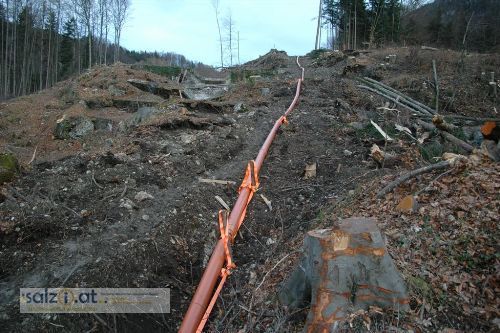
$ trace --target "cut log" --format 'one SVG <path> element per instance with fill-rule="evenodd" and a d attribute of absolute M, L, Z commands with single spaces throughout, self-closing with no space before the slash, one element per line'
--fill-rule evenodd
<path fill-rule="evenodd" d="M 309 332 L 331 332 L 335 330 L 340 322 L 351 312 L 362 309 L 366 310 L 371 306 L 375 306 L 405 311 L 409 310 L 409 300 L 405 284 L 386 249 L 384 241 L 374 219 L 358 218 L 351 218 L 340 221 L 339 228 L 315 230 L 308 232 L 304 241 L 303 256 L 298 266 L 281 288 L 279 295 L 281 302 L 291 308 L 298 308 L 310 301 L 310 307 L 304 331 Z"/>
<path fill-rule="evenodd" d="M 447 140 L 453 143 L 469 153 L 473 153 L 474 147 L 464 141 L 459 139 L 453 135 L 447 132 L 440 130 L 439 131 L 440 135 Z M 427 123 L 419 119 L 417 119 L 417 123 L 425 129 L 431 131 L 433 131 L 437 128 L 432 124 Z"/>
<path fill-rule="evenodd" d="M 401 161 L 398 157 L 383 151 L 378 145 L 374 144 L 373 145 L 370 151 L 370 156 L 377 162 L 379 166 L 387 167 L 391 167 L 399 163 Z"/>
<path fill-rule="evenodd" d="M 456 127 L 458 126 L 449 123 L 445 121 L 444 117 L 441 115 L 435 115 L 432 119 L 433 124 L 439 129 L 448 132 L 450 132 L 458 128 Z"/>

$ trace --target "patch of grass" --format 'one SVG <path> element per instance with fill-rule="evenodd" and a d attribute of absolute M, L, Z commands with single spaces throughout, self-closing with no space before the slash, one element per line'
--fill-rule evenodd
<path fill-rule="evenodd" d="M 356 129 L 356 137 L 357 137 L 362 140 L 364 139 L 375 138 L 379 138 L 383 139 L 380 133 L 371 125 L 367 125 L 361 129 Z"/>
<path fill-rule="evenodd" d="M 163 66 L 149 65 L 145 65 L 143 66 L 144 70 L 160 75 L 168 77 L 177 76 L 181 73 L 182 69 L 180 67 L 174 66 Z"/>
<path fill-rule="evenodd" d="M 444 152 L 443 145 L 438 142 L 435 142 L 435 141 L 423 146 L 420 147 L 420 153 L 423 158 L 427 161 L 431 163 L 436 163 L 437 159 L 434 158 L 437 157 L 441 157 Z"/>

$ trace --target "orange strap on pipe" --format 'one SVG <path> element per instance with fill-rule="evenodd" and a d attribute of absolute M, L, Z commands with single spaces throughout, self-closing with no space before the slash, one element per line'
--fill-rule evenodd
<path fill-rule="evenodd" d="M 188 309 L 178 332 L 185 333 L 201 332 L 220 293 L 230 271 L 224 270 L 224 262 L 230 262 L 227 255 L 229 247 L 227 241 L 233 241 L 244 219 L 248 205 L 257 189 L 259 184 L 257 175 L 260 169 L 280 126 L 287 122 L 286 118 L 295 107 L 298 101 L 304 77 L 304 69 L 300 64 L 297 56 L 297 65 L 302 69 L 301 78 L 298 79 L 296 93 L 294 98 L 291 104 L 284 114 L 278 119 L 268 135 L 255 160 L 250 162 L 247 167 L 244 179 L 239 189 L 239 195 L 228 218 L 224 228 L 226 236 L 222 237 L 217 243 L 215 247 Z M 221 276 L 219 284 L 214 293 L 214 287 Z"/>
<path fill-rule="evenodd" d="M 226 210 L 219 210 L 219 227 L 221 235 L 222 240 L 224 245 L 224 250 L 226 258 L 226 267 L 221 269 L 221 279 L 217 288 L 198 327 L 196 331 L 198 333 L 202 333 L 204 327 L 216 302 L 224 284 L 227 278 L 231 273 L 232 268 L 233 270 L 237 266 L 233 263 L 229 243 L 228 213 Z"/>

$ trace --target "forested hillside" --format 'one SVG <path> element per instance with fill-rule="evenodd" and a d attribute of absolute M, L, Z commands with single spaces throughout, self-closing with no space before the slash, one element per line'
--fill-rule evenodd
<path fill-rule="evenodd" d="M 437 0 L 403 16 L 403 35 L 406 42 L 411 44 L 426 43 L 439 47 L 458 49 L 466 48 L 470 50 L 482 52 L 498 51 L 500 44 L 499 36 L 500 32 L 500 0 L 470 0 L 466 1 L 446 0 Z"/>
<path fill-rule="evenodd" d="M 128 15 L 129 0 L 36 0 L 32 1 L 8 0 L 0 0 L 0 100 L 32 93 L 51 86 L 75 73 L 80 73 L 94 65 L 110 64 L 119 61 L 130 63 L 156 58 L 166 65 L 183 67 L 192 64 L 184 56 L 173 53 L 159 53 L 128 51 L 120 46 L 121 31 Z"/>
<path fill-rule="evenodd" d="M 500 34 L 500 0 L 443 0 L 429 1 L 407 0 L 323 0 L 322 5 L 322 12 L 323 26 L 327 28 L 327 47 L 334 46 L 339 49 L 354 49 L 370 47 L 380 47 L 392 45 L 405 45 L 428 44 L 439 47 L 458 49 L 464 48 L 475 51 L 486 52 L 496 49 L 500 42 L 497 36 Z"/>

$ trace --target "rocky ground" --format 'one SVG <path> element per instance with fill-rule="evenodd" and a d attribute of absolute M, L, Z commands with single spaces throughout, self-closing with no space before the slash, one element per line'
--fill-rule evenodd
<path fill-rule="evenodd" d="M 220 208 L 216 195 L 232 205 L 247 162 L 256 155 L 270 128 L 292 101 L 299 72 L 293 57 L 274 51 L 226 75 L 231 84 L 221 97 L 207 102 L 181 98 L 185 87 L 162 77 L 125 66 L 100 67 L 46 91 L 0 104 L 0 142 L 4 151 L 16 156 L 22 169 L 14 180 L 3 185 L 0 209 L 0 321 L 7 331 L 134 331 L 141 330 L 176 332 L 218 235 L 216 213 Z M 248 215 L 233 248 L 237 270 L 230 276 L 206 329 L 215 332 L 300 332 L 308 309 L 286 309 L 277 302 L 277 290 L 300 256 L 301 243 L 307 230 L 335 225 L 339 218 L 354 216 L 374 216 L 387 237 L 387 246 L 411 293 L 411 312 L 406 314 L 384 312 L 377 309 L 353 315 L 346 327 L 362 331 L 494 331 L 498 329 L 498 227 L 500 168 L 478 151 L 453 168 L 415 178 L 380 199 L 374 198 L 380 189 L 399 174 L 437 161 L 445 151 L 469 155 L 430 132 L 426 140 L 411 116 L 377 95 L 358 88 L 357 77 L 366 76 L 381 80 L 432 107 L 434 100 L 430 62 L 437 59 L 442 91 L 440 105 L 442 112 L 471 117 L 497 117 L 499 102 L 489 95 L 481 73 L 499 68 L 499 55 L 474 55 L 461 58 L 459 53 L 405 48 L 357 54 L 352 58 L 336 54 L 311 54 L 300 59 L 307 71 L 298 109 L 293 112 L 275 140 L 260 175 L 261 188 L 250 205 Z M 19 287 L 56 285 L 71 287 L 170 287 L 172 291 L 172 312 L 167 315 L 20 315 L 17 298 Z M 458 119 L 461 138 L 480 148 L 479 121 Z M 399 158 L 395 164 L 381 165 L 372 159 L 369 152 L 374 143 Z M 417 204 L 408 211 L 396 207 L 406 195 L 415 195 Z M 378 123 L 396 140 L 386 144 L 382 136 L 370 125 L 370 119 Z M 204 183 L 199 178 L 235 181 L 236 186 Z M 304 178 L 305 167 L 316 164 L 316 175 Z M 395 123 L 411 129 L 410 135 L 394 130 Z M 389 54 L 397 54 L 396 61 L 386 61 Z M 269 207 L 261 195 L 272 203 Z"/>

